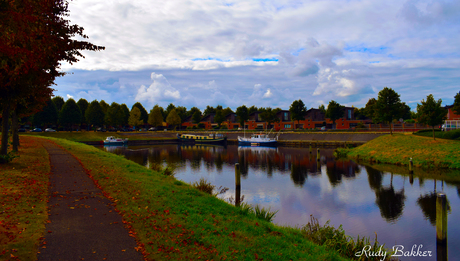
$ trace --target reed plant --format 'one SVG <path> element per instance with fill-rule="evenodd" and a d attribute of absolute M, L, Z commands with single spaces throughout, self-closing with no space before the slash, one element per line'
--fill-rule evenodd
<path fill-rule="evenodd" d="M 256 205 L 253 210 L 257 218 L 271 222 L 278 211 L 273 212 L 269 210 L 271 209 L 269 208 L 268 210 L 264 208 L 262 208 L 258 205 Z"/>
<path fill-rule="evenodd" d="M 337 228 L 329 225 L 330 221 L 327 221 L 322 227 L 316 218 L 310 215 L 310 222 L 301 229 L 307 238 L 313 242 L 324 246 L 329 249 L 333 249 L 343 256 L 355 260 L 382 260 L 383 256 L 378 256 L 356 255 L 366 247 L 367 251 L 376 253 L 380 251 L 387 253 L 385 260 L 395 260 L 391 258 L 392 251 L 384 248 L 384 245 L 380 245 L 377 239 L 377 234 L 375 234 L 375 239 L 373 245 L 370 241 L 370 237 L 357 237 L 355 240 L 352 236 L 347 236 L 341 225 Z"/>
<path fill-rule="evenodd" d="M 216 189 L 216 187 L 217 186 L 213 185 L 205 179 L 204 178 L 200 178 L 200 180 L 196 182 L 192 183 L 192 186 L 201 191 L 208 194 L 213 196 L 217 196 L 226 192 L 227 190 L 228 192 L 228 188 L 224 187 L 221 186 Z M 217 190 L 216 191 L 216 192 L 213 191 Z"/>

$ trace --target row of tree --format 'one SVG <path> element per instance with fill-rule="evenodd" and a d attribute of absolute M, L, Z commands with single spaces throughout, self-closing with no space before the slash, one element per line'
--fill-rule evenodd
<path fill-rule="evenodd" d="M 63 98 L 58 96 L 48 101 L 43 111 L 34 115 L 32 119 L 34 125 L 51 125 L 60 124 L 69 128 L 74 125 L 84 124 L 91 126 L 124 126 L 128 125 L 137 127 L 147 124 L 154 126 L 162 126 L 164 122 L 174 126 L 180 125 L 187 117 L 191 117 L 192 123 L 199 124 L 205 115 L 214 114 L 214 121 L 220 126 L 225 120 L 225 116 L 234 112 L 231 108 L 224 108 L 219 105 L 215 108 L 208 105 L 202 114 L 198 107 L 193 107 L 189 110 L 182 106 L 176 106 L 170 103 L 165 109 L 156 104 L 149 112 L 138 102 L 133 105 L 130 111 L 126 105 L 113 102 L 110 106 L 102 99 L 99 103 L 96 99 L 89 104 L 84 98 L 76 102 L 71 98 L 64 102 Z M 412 112 L 409 106 L 400 100 L 400 95 L 390 88 L 386 87 L 378 93 L 377 99 L 371 97 L 364 108 L 354 108 L 355 119 L 362 120 L 369 119 L 376 123 L 381 122 L 392 124 L 397 119 L 413 119 L 433 127 L 440 124 L 445 120 L 446 112 L 441 106 L 442 100 L 435 101 L 433 95 L 428 95 L 426 101 L 424 99 L 417 107 L 417 112 Z M 243 105 L 236 109 L 235 113 L 240 126 L 244 126 L 244 122 L 249 121 L 249 115 L 254 112 L 259 112 L 260 118 L 269 125 L 280 120 L 277 114 L 282 109 L 278 108 L 263 107 L 259 108 L 255 106 L 247 107 Z M 332 99 L 327 107 L 320 105 L 318 109 L 335 124 L 336 120 L 344 117 L 344 107 Z M 300 121 L 305 119 L 307 109 L 304 102 L 300 99 L 293 102 L 289 109 L 292 121 Z M 460 95 L 457 94 L 455 98 L 460 105 Z"/>

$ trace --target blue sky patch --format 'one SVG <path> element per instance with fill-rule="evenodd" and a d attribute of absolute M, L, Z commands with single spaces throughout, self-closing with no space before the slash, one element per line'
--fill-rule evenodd
<path fill-rule="evenodd" d="M 265 62 L 276 61 L 276 62 L 280 59 L 276 58 L 252 58 L 252 61 L 259 62 Z"/>
<path fill-rule="evenodd" d="M 390 48 L 383 46 L 377 47 L 373 47 L 355 46 L 348 46 L 343 49 L 350 52 L 357 52 L 375 54 L 385 54 L 388 50 Z"/>

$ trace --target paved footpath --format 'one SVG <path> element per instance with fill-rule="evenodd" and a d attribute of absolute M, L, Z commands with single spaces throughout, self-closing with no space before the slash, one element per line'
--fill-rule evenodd
<path fill-rule="evenodd" d="M 70 154 L 63 149 L 48 141 L 44 141 L 43 145 L 47 150 L 50 156 L 51 168 L 50 184 L 49 217 L 50 222 L 46 226 L 44 240 L 39 249 L 38 260 L 63 260 L 67 261 L 74 260 L 143 260 L 142 255 L 135 250 L 136 244 L 135 239 L 129 235 L 129 231 L 123 227 L 122 218 L 115 210 L 111 201 L 104 197 L 101 190 L 96 187 L 79 162 Z"/>

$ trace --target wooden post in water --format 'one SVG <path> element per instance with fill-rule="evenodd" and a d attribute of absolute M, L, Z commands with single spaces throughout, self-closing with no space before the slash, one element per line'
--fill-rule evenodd
<path fill-rule="evenodd" d="M 436 227 L 437 249 L 437 261 L 447 261 L 447 201 L 445 193 L 438 193 L 436 201 Z"/>
<path fill-rule="evenodd" d="M 320 150 L 318 146 L 317 151 L 317 161 L 320 161 Z"/>
<path fill-rule="evenodd" d="M 312 152 L 312 147 L 310 142 L 309 149 L 310 155 Z"/>
<path fill-rule="evenodd" d="M 235 166 L 235 206 L 239 206 L 240 205 L 241 187 L 240 183 L 241 181 L 241 175 L 240 170 L 239 163 L 236 163 Z"/>

